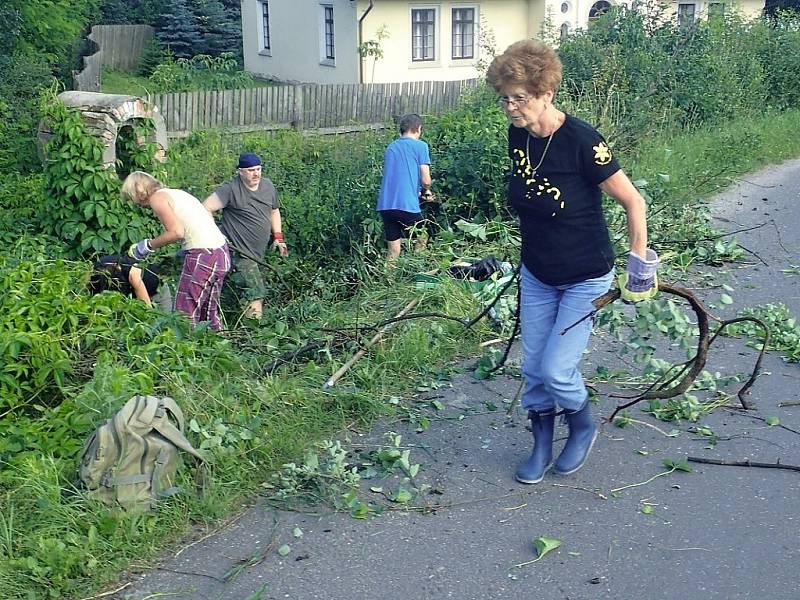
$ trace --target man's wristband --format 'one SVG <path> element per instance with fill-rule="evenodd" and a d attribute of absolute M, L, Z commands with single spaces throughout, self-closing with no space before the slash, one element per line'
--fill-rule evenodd
<path fill-rule="evenodd" d="M 284 241 L 284 237 L 282 232 L 273 232 L 273 238 L 275 242 L 278 242 L 283 243 Z"/>

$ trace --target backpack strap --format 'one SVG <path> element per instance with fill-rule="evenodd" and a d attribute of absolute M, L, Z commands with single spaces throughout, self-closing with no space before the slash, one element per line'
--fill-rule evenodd
<path fill-rule="evenodd" d="M 159 405 L 153 423 L 153 429 L 156 431 L 180 449 L 192 455 L 201 463 L 205 463 L 205 457 L 196 450 L 186 438 L 183 433 L 184 429 L 184 419 L 182 410 L 172 398 L 164 397 L 159 400 Z M 168 417 L 173 416 L 178 424 L 177 428 Z"/>
<path fill-rule="evenodd" d="M 177 423 L 179 430 L 182 434 L 185 430 L 185 422 L 183 412 L 174 399 L 165 396 L 159 399 L 159 402 L 156 416 L 162 416 L 166 410 Z"/>
<path fill-rule="evenodd" d="M 178 448 L 192 455 L 200 462 L 205 462 L 205 457 L 197 451 L 179 430 L 171 423 L 165 419 L 159 419 L 154 424 L 153 429 L 163 436 Z"/>
<path fill-rule="evenodd" d="M 170 422 L 168 418 L 156 419 L 153 429 L 168 440 L 175 446 L 191 455 L 196 459 L 197 465 L 195 477 L 195 486 L 201 495 L 205 495 L 211 476 L 210 467 L 203 456 L 191 444 L 177 428 Z M 158 492 L 162 495 L 171 495 L 178 492 L 178 488 L 167 488 L 169 489 Z M 161 466 L 157 463 L 153 475 L 155 478 L 155 472 Z"/>
<path fill-rule="evenodd" d="M 118 462 L 131 453 L 136 453 L 144 443 L 143 437 L 152 429 L 147 419 L 151 420 L 156 408 L 151 400 L 152 397 L 137 395 L 128 400 L 111 419 L 111 433 L 118 448 L 117 464 L 114 470 L 120 466 Z M 116 478 L 112 474 L 111 481 L 113 485 Z"/>

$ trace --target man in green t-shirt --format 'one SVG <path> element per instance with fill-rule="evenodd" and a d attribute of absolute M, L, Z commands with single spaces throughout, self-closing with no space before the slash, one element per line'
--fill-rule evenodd
<path fill-rule="evenodd" d="M 248 305 L 245 314 L 248 318 L 261 319 L 263 312 L 263 300 L 266 294 L 263 278 L 254 258 L 259 260 L 263 257 L 271 235 L 274 242 L 274 247 L 282 257 L 288 256 L 288 249 L 283 236 L 280 204 L 276 190 L 270 179 L 262 176 L 262 162 L 260 156 L 246 151 L 239 158 L 237 175 L 223 184 L 203 202 L 210 214 L 222 209 L 221 231 L 229 241 L 233 259 L 233 281 L 243 289 Z"/>

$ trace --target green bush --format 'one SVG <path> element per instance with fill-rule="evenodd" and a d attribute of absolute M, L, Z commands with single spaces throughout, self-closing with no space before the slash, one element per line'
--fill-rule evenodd
<path fill-rule="evenodd" d="M 136 75 L 146 77 L 150 77 L 158 66 L 161 63 L 169 60 L 171 56 L 169 52 L 157 39 L 153 39 L 145 48 L 138 62 Z"/>
<path fill-rule="evenodd" d="M 3 249 L 3 254 L 10 255 L 24 256 L 26 251 L 30 251 L 29 243 L 33 237 L 45 238 L 41 228 L 41 207 L 44 201 L 43 187 L 44 179 L 41 174 L 27 175 L 11 172 L 9 173 L 0 173 L 0 245 Z M 60 251 L 60 244 L 52 243 L 52 250 L 57 256 Z"/>
<path fill-rule="evenodd" d="M 800 106 L 800 59 L 800 30 L 797 25 L 800 18 L 796 12 L 779 12 L 772 20 L 752 24 L 753 39 L 749 46 L 758 58 L 764 70 L 765 100 L 768 105 L 780 109 Z"/>
<path fill-rule="evenodd" d="M 155 219 L 131 203 L 123 202 L 120 196 L 120 180 L 115 170 L 102 165 L 103 146 L 100 139 L 88 134 L 79 113 L 66 107 L 56 98 L 47 103 L 46 112 L 47 125 L 53 134 L 46 147 L 48 159 L 45 169 L 44 188 L 45 194 L 41 207 L 41 222 L 46 233 L 62 240 L 70 249 L 72 257 L 119 253 L 138 240 L 152 235 L 156 230 Z M 158 177 L 161 166 L 155 159 L 155 144 L 126 145 L 123 138 L 121 147 L 127 170 L 139 169 L 149 171 Z M 132 134 L 136 140 L 147 134 L 147 124 L 134 124 Z"/>
<path fill-rule="evenodd" d="M 431 146 L 433 187 L 439 195 L 446 199 L 446 208 L 452 217 L 477 218 L 490 218 L 498 214 L 505 214 L 505 183 L 509 168 L 506 138 L 508 122 L 504 114 L 494 103 L 494 94 L 485 86 L 479 86 L 458 109 L 429 120 L 424 129 L 424 136 Z"/>
<path fill-rule="evenodd" d="M 26 173 L 40 171 L 41 165 L 36 149 L 36 130 L 41 117 L 39 105 L 39 95 L 54 82 L 48 65 L 41 57 L 21 54 L 4 55 L 0 52 L 0 172 L 17 172 Z"/>
<path fill-rule="evenodd" d="M 698 21 L 688 28 L 650 18 L 642 13 L 621 8 L 610 11 L 586 30 L 568 37 L 558 48 L 564 66 L 563 94 L 567 99 L 566 106 L 587 107 L 586 118 L 624 149 L 634 147 L 651 132 L 669 130 L 677 125 L 692 126 L 723 122 L 736 115 L 760 109 L 764 106 L 785 107 L 796 101 L 796 75 L 800 67 L 796 18 L 788 18 L 771 27 L 760 21 L 744 21 L 734 13 L 722 19 Z"/>
<path fill-rule="evenodd" d="M 153 85 L 153 91 L 163 93 L 183 91 L 234 89 L 254 86 L 254 78 L 247 72 L 241 70 L 235 57 L 229 53 L 224 53 L 219 56 L 197 55 L 190 58 L 175 58 L 170 54 L 154 68 L 149 78 Z"/>
<path fill-rule="evenodd" d="M 763 67 L 748 45 L 752 38 L 748 25 L 740 20 L 735 14 L 724 19 L 714 19 L 697 27 L 694 36 L 689 36 L 682 50 L 682 60 L 677 63 L 672 92 L 687 124 L 708 124 L 724 122 L 737 115 L 763 107 L 764 103 Z"/>

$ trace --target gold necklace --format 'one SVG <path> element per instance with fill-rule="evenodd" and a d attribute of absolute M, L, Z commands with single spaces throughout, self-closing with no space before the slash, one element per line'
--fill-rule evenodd
<path fill-rule="evenodd" d="M 535 168 L 534 166 L 530 175 L 530 178 L 534 178 L 538 170 L 541 166 L 549 148 L 552 139 L 555 132 L 555 129 L 549 136 L 542 154 L 540 159 Z M 528 160 L 529 164 L 531 164 L 530 157 L 531 157 L 529 145 L 530 139 L 532 136 L 530 132 L 528 132 L 528 136 L 526 139 L 526 156 Z"/>

